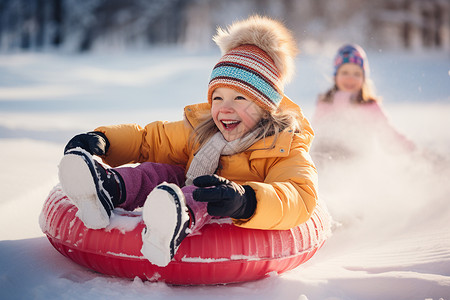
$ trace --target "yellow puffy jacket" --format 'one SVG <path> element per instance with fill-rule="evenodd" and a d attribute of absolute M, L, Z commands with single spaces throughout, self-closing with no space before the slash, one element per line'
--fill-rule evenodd
<path fill-rule="evenodd" d="M 233 220 L 235 225 L 247 228 L 283 230 L 292 228 L 308 220 L 317 204 L 317 172 L 309 154 L 309 149 L 314 135 L 309 123 L 298 106 L 285 97 L 281 103 L 281 108 L 295 110 L 298 114 L 298 118 L 302 127 L 301 131 L 296 133 L 288 129 L 280 133 L 274 144 L 274 137 L 268 137 L 257 142 L 244 152 L 229 156 L 221 156 L 217 174 L 237 183 L 251 186 L 255 191 L 257 202 L 256 211 L 252 217 L 244 220 L 240 219 Z M 187 106 L 185 110 L 185 120 L 174 122 L 163 122 L 159 121 L 148 124 L 143 128 L 135 124 L 129 124 L 99 127 L 95 131 L 101 131 L 106 135 L 110 143 L 110 147 L 106 156 L 102 157 L 104 162 L 114 167 L 129 163 L 154 162 L 181 165 L 188 169 L 190 164 L 197 149 L 192 149 L 188 141 L 190 134 L 199 121 L 199 116 L 210 110 L 210 105 L 206 103 Z"/>

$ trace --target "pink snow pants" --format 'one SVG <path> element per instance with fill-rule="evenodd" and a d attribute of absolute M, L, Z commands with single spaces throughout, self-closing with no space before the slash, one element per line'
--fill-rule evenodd
<path fill-rule="evenodd" d="M 126 191 L 126 200 L 119 207 L 130 211 L 143 206 L 148 195 L 156 186 L 163 182 L 174 183 L 180 187 L 185 197 L 186 203 L 189 208 L 194 221 L 191 227 L 191 231 L 190 235 L 198 234 L 201 227 L 205 224 L 212 218 L 207 212 L 207 203 L 198 202 L 193 199 L 192 192 L 197 188 L 192 185 L 188 186 L 184 186 L 185 180 L 184 168 L 173 165 L 148 162 L 145 162 L 135 167 L 124 167 L 114 168 L 121 176 L 124 182 Z"/>

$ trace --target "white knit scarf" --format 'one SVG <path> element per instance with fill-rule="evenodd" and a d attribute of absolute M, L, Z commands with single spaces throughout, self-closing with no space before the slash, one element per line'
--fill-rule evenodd
<path fill-rule="evenodd" d="M 218 166 L 221 155 L 233 155 L 244 151 L 252 145 L 256 138 L 262 131 L 262 127 L 257 127 L 257 128 L 243 137 L 229 142 L 227 142 L 220 131 L 213 135 L 194 156 L 186 175 L 186 185 L 192 185 L 195 178 L 202 175 L 210 175 L 214 174 Z"/>

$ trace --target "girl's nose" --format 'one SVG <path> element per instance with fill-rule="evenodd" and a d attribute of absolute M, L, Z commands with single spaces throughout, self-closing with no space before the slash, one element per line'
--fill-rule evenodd
<path fill-rule="evenodd" d="M 223 113 L 229 113 L 233 111 L 233 106 L 231 101 L 225 101 L 227 100 L 223 101 L 222 106 L 221 104 L 220 111 Z"/>

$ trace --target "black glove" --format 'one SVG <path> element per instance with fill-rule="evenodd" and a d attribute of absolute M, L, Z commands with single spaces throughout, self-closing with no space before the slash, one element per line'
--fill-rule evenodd
<path fill-rule="evenodd" d="M 95 132 L 89 132 L 77 135 L 72 138 L 67 144 L 64 150 L 64 154 L 65 154 L 72 149 L 79 147 L 85 150 L 93 155 L 105 155 L 108 150 L 110 144 L 105 134 L 101 132 L 93 131 Z"/>
<path fill-rule="evenodd" d="M 208 202 L 207 208 L 208 213 L 213 216 L 230 217 L 237 219 L 246 219 L 252 216 L 256 209 L 256 198 L 254 190 L 249 186 L 243 186 L 216 175 L 204 175 L 198 177 L 193 180 L 194 186 L 200 187 L 193 192 L 193 199 L 200 202 Z"/>

